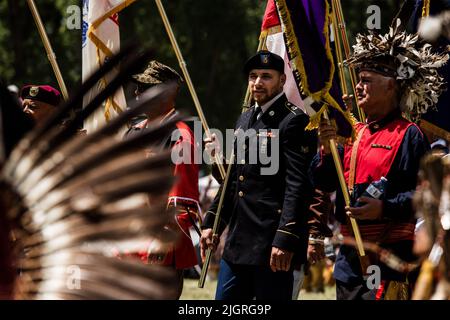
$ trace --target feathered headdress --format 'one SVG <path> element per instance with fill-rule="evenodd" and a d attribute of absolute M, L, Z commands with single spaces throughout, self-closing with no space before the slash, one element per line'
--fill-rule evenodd
<path fill-rule="evenodd" d="M 436 70 L 441 67 L 447 62 L 449 58 L 448 54 L 438 54 L 431 51 L 432 48 L 430 44 L 419 45 L 417 34 L 409 34 L 404 31 L 400 32 L 400 19 L 397 19 L 396 25 L 390 28 L 389 34 L 384 35 L 380 35 L 373 32 L 367 35 L 357 34 L 357 43 L 353 46 L 354 52 L 352 56 L 345 62 L 348 65 L 354 65 L 358 69 L 372 70 L 387 76 L 395 77 L 399 81 L 401 93 L 400 108 L 411 120 L 416 121 L 420 119 L 421 115 L 425 113 L 436 104 L 440 94 L 446 90 L 446 85 L 444 80 Z"/>

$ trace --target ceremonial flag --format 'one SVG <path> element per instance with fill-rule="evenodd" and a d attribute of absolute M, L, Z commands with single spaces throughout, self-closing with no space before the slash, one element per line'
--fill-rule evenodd
<path fill-rule="evenodd" d="M 315 111 L 307 105 L 305 106 L 300 95 L 299 88 L 294 78 L 287 54 L 280 22 L 274 0 L 268 0 L 262 24 L 260 39 L 264 48 L 280 56 L 284 59 L 285 63 L 286 82 L 284 87 L 284 91 L 289 101 L 290 101 L 300 108 L 309 115 L 315 114 Z"/>
<path fill-rule="evenodd" d="M 354 119 L 349 110 L 345 110 L 345 106 L 342 100 L 342 93 L 335 72 L 335 63 L 330 44 L 331 7 L 328 0 L 268 0 L 263 26 L 263 32 L 268 29 L 267 34 L 266 44 L 268 48 L 280 48 L 278 32 L 277 25 L 281 26 L 284 44 L 284 56 L 287 60 L 296 84 L 296 88 L 303 98 L 303 108 L 311 117 L 309 128 L 314 128 L 318 126 L 322 113 L 328 108 L 330 116 L 336 120 L 339 135 L 347 137 L 351 136 Z M 275 9 L 278 16 L 274 15 Z"/>
<path fill-rule="evenodd" d="M 82 42 L 82 80 L 83 82 L 109 58 L 120 50 L 120 35 L 119 28 L 118 13 L 136 0 L 83 0 L 83 19 Z M 84 126 L 88 133 L 92 132 L 98 127 L 111 119 L 126 108 L 126 100 L 122 87 L 113 96 L 109 97 L 105 103 L 104 110 L 99 110 L 85 122 Z M 91 90 L 84 98 L 82 106 L 86 106 L 98 92 L 102 90 L 114 76 L 117 71 L 112 71 L 109 75 L 105 77 L 97 84 L 96 88 Z"/>

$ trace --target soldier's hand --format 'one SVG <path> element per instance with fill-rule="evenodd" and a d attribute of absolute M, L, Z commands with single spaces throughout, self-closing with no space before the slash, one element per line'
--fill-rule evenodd
<path fill-rule="evenodd" d="M 216 155 L 220 154 L 221 149 L 217 138 L 215 134 L 213 133 L 210 138 L 206 138 L 204 141 L 205 145 L 205 149 L 207 153 L 210 157 L 213 160 Z"/>
<path fill-rule="evenodd" d="M 206 251 L 209 247 L 214 253 L 217 248 L 217 247 L 219 240 L 218 236 L 213 236 L 213 231 L 210 227 L 209 229 L 204 229 L 201 236 L 200 241 L 200 248 L 202 261 L 204 262 L 206 258 Z"/>
<path fill-rule="evenodd" d="M 363 220 L 374 220 L 382 218 L 383 204 L 382 200 L 361 196 L 357 201 L 365 203 L 362 207 L 345 207 L 347 215 L 356 219 Z"/>
<path fill-rule="evenodd" d="M 280 271 L 289 271 L 291 264 L 293 253 L 289 251 L 281 249 L 276 247 L 272 247 L 272 250 L 270 260 L 270 267 L 273 272 Z"/>
<path fill-rule="evenodd" d="M 321 119 L 318 132 L 319 140 L 321 145 L 322 151 L 326 154 L 327 154 L 331 153 L 330 144 L 330 140 L 332 139 L 336 139 L 336 130 L 335 126 L 329 123 L 329 120 L 323 119 Z"/>

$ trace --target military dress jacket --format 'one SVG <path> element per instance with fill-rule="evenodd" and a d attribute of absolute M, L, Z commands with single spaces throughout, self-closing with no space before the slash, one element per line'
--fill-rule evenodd
<path fill-rule="evenodd" d="M 309 118 L 304 112 L 289 102 L 283 93 L 252 125 L 252 119 L 255 107 L 243 113 L 238 120 L 236 126 L 234 147 L 237 158 L 232 168 L 221 214 L 220 234 L 228 224 L 229 229 L 222 258 L 233 264 L 269 266 L 272 246 L 293 252 L 296 261 L 305 262 L 308 235 L 307 228 L 307 213 L 312 191 L 312 184 L 308 175 L 308 167 L 317 148 L 317 136 L 315 131 L 305 131 Z M 222 191 L 222 186 L 204 218 L 202 229 L 212 228 L 219 203 L 219 198 Z M 242 144 L 238 130 L 244 131 L 248 136 Z M 268 174 L 260 170 L 277 167 Z M 259 154 L 256 162 L 252 157 L 255 153 Z M 272 158 L 270 164 L 264 157 Z"/>

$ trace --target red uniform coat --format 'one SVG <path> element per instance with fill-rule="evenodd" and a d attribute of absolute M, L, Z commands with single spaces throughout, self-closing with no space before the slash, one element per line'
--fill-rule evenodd
<path fill-rule="evenodd" d="M 150 262 L 154 262 L 163 265 L 172 265 L 179 269 L 183 269 L 192 267 L 198 264 L 197 257 L 190 235 L 190 228 L 192 227 L 198 213 L 200 213 L 198 182 L 199 167 L 194 161 L 194 157 L 196 150 L 196 145 L 193 133 L 187 124 L 183 122 L 176 123 L 179 137 L 172 147 L 172 160 L 178 160 L 174 164 L 174 175 L 176 180 L 168 196 L 168 207 L 176 207 L 176 213 L 175 221 L 178 226 L 179 236 L 175 245 L 167 253 L 162 261 L 156 260 L 146 246 L 142 251 L 130 253 L 125 255 L 137 256 L 145 263 L 149 263 L 149 255 L 151 255 Z M 139 131 L 147 126 L 147 119 L 130 128 L 130 130 Z M 187 210 L 189 210 L 191 216 L 188 215 Z"/>

